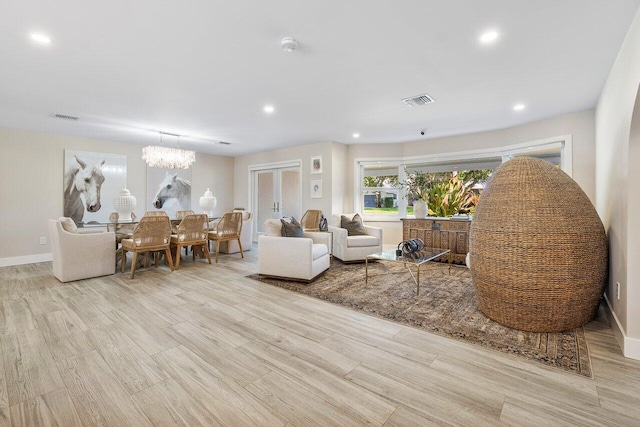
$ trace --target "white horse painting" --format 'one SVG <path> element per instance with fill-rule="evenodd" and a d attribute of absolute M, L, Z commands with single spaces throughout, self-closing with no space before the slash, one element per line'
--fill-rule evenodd
<path fill-rule="evenodd" d="M 80 158 L 74 154 L 74 161 L 67 165 L 64 178 L 64 216 L 72 218 L 76 223 L 80 223 L 84 217 L 85 207 L 87 212 L 98 212 L 101 208 L 100 194 L 102 185 L 105 179 L 102 168 L 105 163 L 104 159 L 97 163 L 91 163 Z"/>
<path fill-rule="evenodd" d="M 191 182 L 178 176 L 178 173 L 170 174 L 166 171 L 164 180 L 160 184 L 153 200 L 153 206 L 157 209 L 163 209 L 167 201 L 171 199 L 175 199 L 182 209 L 190 209 L 191 205 Z"/>

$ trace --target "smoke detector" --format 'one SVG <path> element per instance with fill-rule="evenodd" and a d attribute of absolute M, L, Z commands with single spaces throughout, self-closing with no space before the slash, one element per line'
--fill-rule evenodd
<path fill-rule="evenodd" d="M 284 51 L 288 52 L 292 52 L 294 50 L 298 47 L 298 44 L 296 40 L 291 37 L 286 37 L 281 40 L 281 47 Z"/>

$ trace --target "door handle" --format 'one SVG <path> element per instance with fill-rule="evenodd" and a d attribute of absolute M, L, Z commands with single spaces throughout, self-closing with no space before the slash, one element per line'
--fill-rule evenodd
<path fill-rule="evenodd" d="M 277 212 L 276 203 L 274 200 L 272 211 L 273 209 L 273 212 Z"/>
<path fill-rule="evenodd" d="M 277 202 L 277 212 L 280 212 L 280 204 L 281 203 Z"/>

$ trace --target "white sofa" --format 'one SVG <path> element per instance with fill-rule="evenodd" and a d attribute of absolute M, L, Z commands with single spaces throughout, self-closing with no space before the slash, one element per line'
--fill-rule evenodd
<path fill-rule="evenodd" d="M 345 262 L 354 262 L 366 260 L 367 255 L 382 252 L 382 230 L 381 228 L 364 225 L 367 235 L 359 236 L 348 236 L 347 230 L 340 227 L 340 223 L 341 215 L 332 215 L 332 223 L 329 227 L 329 231 L 333 231 L 333 256 Z M 342 214 L 350 219 L 356 214 L 352 213 L 350 214 Z"/>
<path fill-rule="evenodd" d="M 66 282 L 88 278 L 115 274 L 115 233 L 111 232 L 91 233 L 84 234 L 65 231 L 62 226 L 60 220 L 50 219 L 48 224 L 53 258 L 53 275 L 62 282 Z"/>
<path fill-rule="evenodd" d="M 326 237 L 320 233 L 304 233 L 304 237 L 284 237 L 273 234 L 258 236 L 258 271 L 260 275 L 306 282 L 310 282 L 314 280 L 322 273 L 328 269 L 330 264 L 330 257 Z M 280 220 L 267 220 L 266 224 L 270 222 L 277 228 Z"/>
<path fill-rule="evenodd" d="M 253 222 L 253 218 L 251 213 L 246 211 L 241 211 L 243 216 L 243 220 L 240 240 L 242 245 L 243 251 L 244 252 L 251 250 L 252 244 Z M 240 251 L 237 241 L 233 240 L 234 241 L 225 241 L 220 243 L 220 252 L 228 254 L 239 253 Z M 238 212 L 235 209 L 234 212 Z"/>

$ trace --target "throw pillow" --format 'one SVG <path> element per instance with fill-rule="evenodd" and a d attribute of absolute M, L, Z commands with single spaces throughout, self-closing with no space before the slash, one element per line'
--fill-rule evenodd
<path fill-rule="evenodd" d="M 281 232 L 283 237 L 304 237 L 302 226 L 300 224 L 295 218 L 291 217 L 290 223 L 284 220 L 281 220 L 282 226 L 282 230 Z"/>
<path fill-rule="evenodd" d="M 68 232 L 71 233 L 76 233 L 79 231 L 78 230 L 77 226 L 73 220 L 73 219 L 66 217 L 60 217 L 59 220 L 63 229 Z"/>
<path fill-rule="evenodd" d="M 367 235 L 366 231 L 363 224 L 362 220 L 359 214 L 356 214 L 350 219 L 342 214 L 341 219 L 341 228 L 347 229 L 348 236 Z"/>

